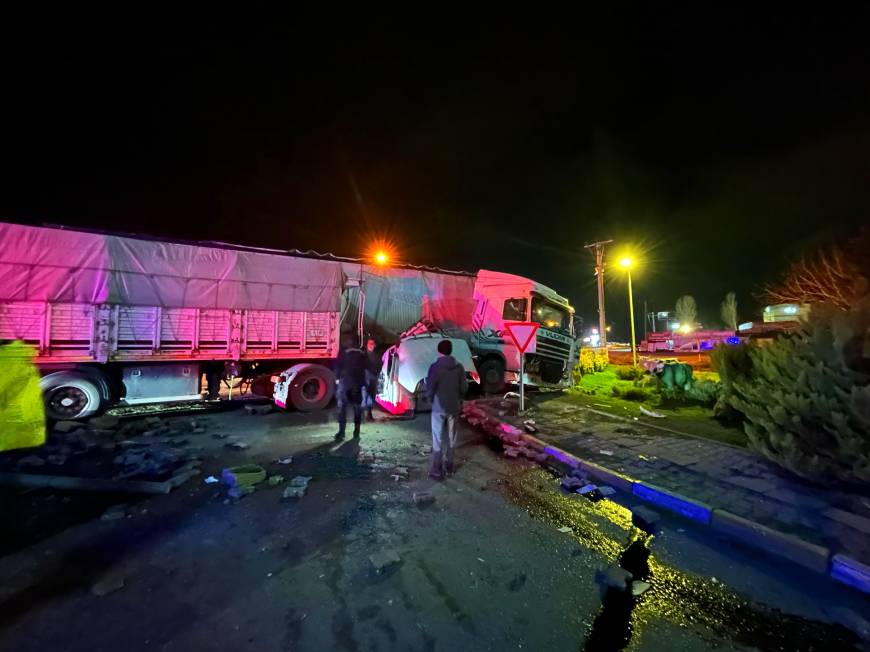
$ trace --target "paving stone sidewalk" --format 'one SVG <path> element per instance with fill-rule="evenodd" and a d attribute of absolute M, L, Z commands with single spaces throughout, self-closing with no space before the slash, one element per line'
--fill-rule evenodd
<path fill-rule="evenodd" d="M 870 500 L 865 496 L 818 487 L 803 482 L 752 452 L 711 441 L 673 435 L 651 428 L 640 421 L 624 422 L 601 415 L 559 399 L 535 401 L 523 418 L 533 418 L 539 431 L 535 436 L 577 456 L 645 482 L 651 483 L 776 529 L 828 547 L 835 553 L 842 552 L 865 564 L 870 563 Z M 522 428 L 523 419 L 508 415 L 498 400 L 486 400 L 478 403 L 502 419 Z"/>

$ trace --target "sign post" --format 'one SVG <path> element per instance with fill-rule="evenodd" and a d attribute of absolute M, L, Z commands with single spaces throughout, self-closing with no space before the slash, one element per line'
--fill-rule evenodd
<path fill-rule="evenodd" d="M 519 409 L 521 415 L 524 411 L 524 361 L 526 352 L 532 352 L 536 351 L 536 345 L 535 336 L 540 324 L 533 322 L 506 322 L 505 326 L 511 338 L 518 349 L 520 354 L 519 391 L 520 396 Z"/>

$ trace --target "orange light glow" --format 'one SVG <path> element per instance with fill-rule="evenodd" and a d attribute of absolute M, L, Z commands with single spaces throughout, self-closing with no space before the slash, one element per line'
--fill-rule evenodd
<path fill-rule="evenodd" d="M 389 254 L 383 250 L 379 250 L 375 255 L 375 262 L 379 265 L 386 265 L 389 261 Z"/>

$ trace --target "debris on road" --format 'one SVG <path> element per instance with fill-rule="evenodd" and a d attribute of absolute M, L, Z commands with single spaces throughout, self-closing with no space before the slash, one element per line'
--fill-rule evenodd
<path fill-rule="evenodd" d="M 284 476 L 278 474 L 268 476 L 267 482 L 271 486 L 276 486 L 284 482 L 285 480 Z"/>
<path fill-rule="evenodd" d="M 287 465 L 291 464 L 293 460 L 293 456 L 289 456 L 285 458 L 280 458 L 275 461 L 275 463 L 283 465 Z"/>
<path fill-rule="evenodd" d="M 230 488 L 227 493 L 229 497 L 236 499 L 240 499 L 255 492 L 255 485 L 237 485 Z"/>
<path fill-rule="evenodd" d="M 407 467 L 400 466 L 396 466 L 395 469 L 395 474 L 400 476 L 406 479 L 409 475 L 409 471 Z"/>
<path fill-rule="evenodd" d="M 414 492 L 412 498 L 414 503 L 419 506 L 427 505 L 433 503 L 435 500 L 435 496 L 428 492 Z"/>
<path fill-rule="evenodd" d="M 252 464 L 226 468 L 221 472 L 221 481 L 230 487 L 245 486 L 253 486 L 262 482 L 266 479 L 266 471 L 262 467 Z"/>
<path fill-rule="evenodd" d="M 120 520 L 127 517 L 128 509 L 128 505 L 124 504 L 109 506 L 101 516 L 101 520 L 106 521 Z"/>
<path fill-rule="evenodd" d="M 46 461 L 42 458 L 36 455 L 30 455 L 25 457 L 18 460 L 15 467 L 25 467 L 29 466 L 34 467 L 41 467 L 45 465 Z"/>
<path fill-rule="evenodd" d="M 296 486 L 293 485 L 286 487 L 281 497 L 285 499 L 294 498 L 300 498 L 304 496 L 307 490 L 307 486 Z"/>
<path fill-rule="evenodd" d="M 606 571 L 597 573 L 597 579 L 605 588 L 628 592 L 629 584 L 633 578 L 632 573 L 618 566 L 611 566 Z"/>
<path fill-rule="evenodd" d="M 303 476 L 295 476 L 290 482 L 291 486 L 298 487 L 303 487 L 307 488 L 308 484 L 313 478 L 310 476 Z"/>
<path fill-rule="evenodd" d="M 207 484 L 211 484 L 218 483 L 219 479 L 212 475 L 211 475 L 204 479 L 204 483 Z"/>
<path fill-rule="evenodd" d="M 647 416 L 655 418 L 665 418 L 665 415 L 659 413 L 648 409 L 641 405 L 639 409 L 641 413 Z"/>
<path fill-rule="evenodd" d="M 103 577 L 95 582 L 91 587 L 91 593 L 98 597 L 102 597 L 121 589 L 125 586 L 125 577 L 119 572 L 110 572 Z"/>
<path fill-rule="evenodd" d="M 658 513 L 642 505 L 632 507 L 632 522 L 641 529 L 651 534 L 654 533 L 655 528 L 661 517 Z"/>
<path fill-rule="evenodd" d="M 230 449 L 237 450 L 244 450 L 250 448 L 250 444 L 246 442 L 240 440 L 236 438 L 231 438 L 225 445 L 225 447 Z"/>
<path fill-rule="evenodd" d="M 615 494 L 616 490 L 612 487 L 605 485 L 599 487 L 600 492 L 604 497 L 609 496 Z"/>
<path fill-rule="evenodd" d="M 633 581 L 631 587 L 633 596 L 637 596 L 641 595 L 649 589 L 651 585 L 647 582 L 641 581 Z"/>
<path fill-rule="evenodd" d="M 523 421 L 523 426 L 525 431 L 530 434 L 534 434 L 538 432 L 535 421 L 531 419 Z"/>
<path fill-rule="evenodd" d="M 388 549 L 373 554 L 369 556 L 370 561 L 375 570 L 379 575 L 392 566 L 400 563 L 401 559 L 397 553 L 393 550 Z"/>
<path fill-rule="evenodd" d="M 74 421 L 60 421 L 54 424 L 53 431 L 60 433 L 68 433 L 77 430 L 81 429 L 84 427 L 82 423 Z"/>
<path fill-rule="evenodd" d="M 599 449 L 599 453 L 604 455 L 611 456 L 613 455 L 613 451 L 607 450 L 605 449 L 601 449 L 600 451 Z"/>
<path fill-rule="evenodd" d="M 513 459 L 517 459 L 520 455 L 521 452 L 519 448 L 514 446 L 504 446 L 503 456 Z"/>
<path fill-rule="evenodd" d="M 583 487 L 587 484 L 587 480 L 585 478 L 581 478 L 571 475 L 566 475 L 561 478 L 560 483 L 561 487 L 567 491 L 572 493 Z"/>
<path fill-rule="evenodd" d="M 557 528 L 557 530 L 562 533 L 571 533 L 572 531 L 573 530 L 569 527 L 568 526 L 564 526 Z"/>

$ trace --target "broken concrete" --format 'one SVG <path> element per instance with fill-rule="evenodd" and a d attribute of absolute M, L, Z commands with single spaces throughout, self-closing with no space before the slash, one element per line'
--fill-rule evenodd
<path fill-rule="evenodd" d="M 633 577 L 630 572 L 620 567 L 612 566 L 605 571 L 598 573 L 598 579 L 606 588 L 621 591 L 628 591 L 630 583 Z"/>
<path fill-rule="evenodd" d="M 376 573 L 381 574 L 393 566 L 401 563 L 401 557 L 393 550 L 388 549 L 373 554 L 369 556 L 370 561 Z"/>
<path fill-rule="evenodd" d="M 120 421 L 118 417 L 116 416 L 106 414 L 104 415 L 92 418 L 88 423 L 88 429 L 113 429 L 117 427 Z"/>
<path fill-rule="evenodd" d="M 656 527 L 661 518 L 659 514 L 651 509 L 642 505 L 632 507 L 632 521 L 634 525 L 649 533 L 654 533 Z"/>
<path fill-rule="evenodd" d="M 435 497 L 431 493 L 427 492 L 414 492 L 412 498 L 415 505 L 421 506 L 430 504 L 435 501 Z"/>
<path fill-rule="evenodd" d="M 307 486 L 295 486 L 291 485 L 291 486 L 286 487 L 281 497 L 285 499 L 296 498 L 300 498 L 304 496 L 307 490 Z"/>

